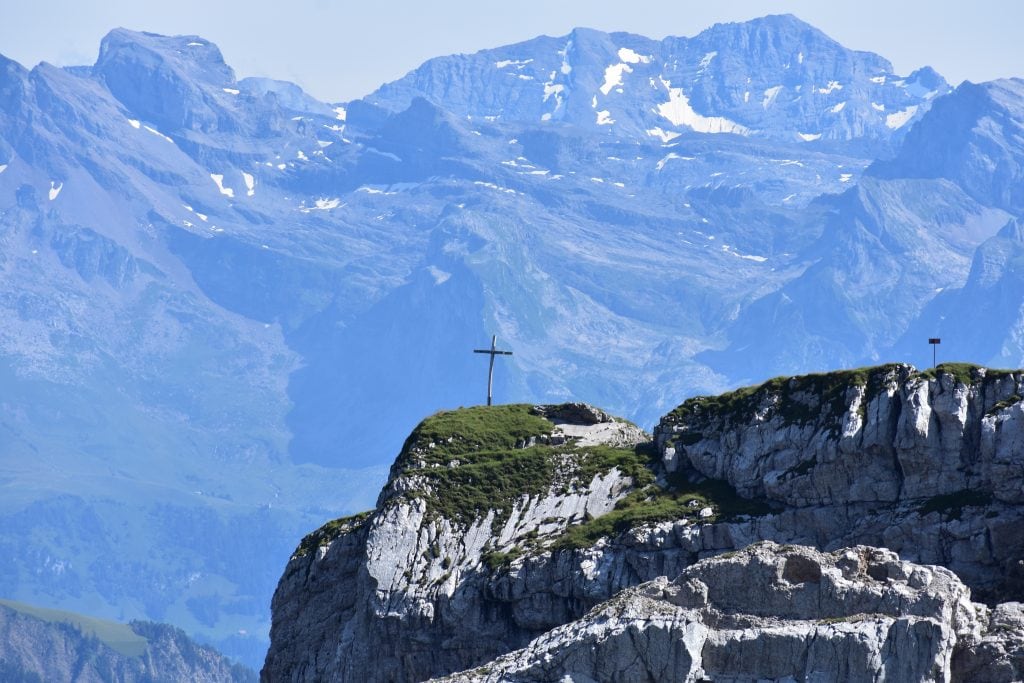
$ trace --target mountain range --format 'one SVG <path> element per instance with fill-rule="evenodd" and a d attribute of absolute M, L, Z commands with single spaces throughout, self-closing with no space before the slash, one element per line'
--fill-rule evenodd
<path fill-rule="evenodd" d="M 104 38 L 95 65 L 63 68 L 0 60 L 0 370 L 5 390 L 0 418 L 0 568 L 4 597 L 112 618 L 167 620 L 255 666 L 261 662 L 269 627 L 269 599 L 281 568 L 304 532 L 339 514 L 369 508 L 404 435 L 426 413 L 483 401 L 486 368 L 471 352 L 495 335 L 515 355 L 498 360 L 494 391 L 499 402 L 589 400 L 647 426 L 682 399 L 777 375 L 892 360 L 930 361 L 926 337 L 942 336 L 942 356 L 1015 367 L 1024 361 L 1020 295 L 1024 80 L 951 86 L 927 66 L 902 76 L 881 56 L 848 49 L 788 14 L 711 27 L 695 37 L 662 39 L 582 29 L 471 54 L 437 57 L 359 101 L 320 103 L 289 82 L 236 77 L 216 46 L 202 38 L 114 30 Z"/>

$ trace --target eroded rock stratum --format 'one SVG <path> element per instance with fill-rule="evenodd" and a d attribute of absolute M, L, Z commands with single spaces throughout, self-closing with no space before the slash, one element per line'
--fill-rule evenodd
<path fill-rule="evenodd" d="M 1024 545 L 1020 505 L 1024 490 L 1024 375 L 951 364 L 923 374 L 904 364 L 873 368 L 776 380 L 720 396 L 691 399 L 663 418 L 652 439 L 634 426 L 586 405 L 474 408 L 437 414 L 422 422 L 405 443 L 373 512 L 332 522 L 305 538 L 285 570 L 273 602 L 272 643 L 262 675 L 269 681 L 358 680 L 421 680 L 458 673 L 473 680 L 648 680 L 854 679 L 853 671 L 869 680 L 1016 680 L 1019 675 L 1020 567 Z"/>

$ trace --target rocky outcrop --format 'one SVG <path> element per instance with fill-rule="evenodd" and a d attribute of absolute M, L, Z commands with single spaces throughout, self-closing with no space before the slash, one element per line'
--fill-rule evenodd
<path fill-rule="evenodd" d="M 654 433 L 667 469 L 726 481 L 744 496 L 761 497 L 785 507 L 788 527 L 811 542 L 829 547 L 861 543 L 890 547 L 908 559 L 951 567 L 975 588 L 1004 591 L 1018 575 L 1024 541 L 1020 528 L 1020 503 L 1024 501 L 1024 403 L 1024 374 L 951 363 L 921 374 L 908 364 L 776 380 L 721 396 L 690 399 L 664 418 Z M 820 522 L 812 541 L 810 525 L 797 522 L 808 511 L 819 511 Z"/>
<path fill-rule="evenodd" d="M 500 406 L 443 413 L 424 421 L 409 438 L 373 513 L 333 523 L 306 538 L 287 567 L 273 601 L 272 643 L 262 675 L 265 681 L 374 680 L 417 680 L 460 669 L 523 645 L 552 624 L 564 623 L 578 615 L 571 605 L 549 600 L 517 605 L 497 597 L 503 587 L 494 580 L 508 575 L 501 568 L 534 545 L 538 537 L 561 534 L 572 523 L 606 514 L 631 490 L 647 456 L 636 455 L 634 445 L 649 438 L 638 428 L 585 405 L 557 406 Z"/>
<path fill-rule="evenodd" d="M 255 672 L 231 662 L 212 648 L 196 644 L 181 630 L 165 624 L 142 622 L 123 624 L 102 621 L 79 615 L 39 609 L 17 603 L 0 604 L 0 680 L 15 683 L 27 683 L 45 681 L 66 681 L 76 683 L 168 683 L 183 681 L 199 683 L 249 683 L 256 680 Z"/>
<path fill-rule="evenodd" d="M 1010 682 L 1024 677 L 1024 643 L 1019 602 L 1001 606 L 994 611 L 970 600 L 970 591 L 949 569 L 910 564 L 890 551 L 861 546 L 825 554 L 807 547 L 781 546 L 766 542 L 729 555 L 702 561 L 672 580 L 663 577 L 627 590 L 591 611 L 585 618 L 548 632 L 526 647 L 476 669 L 442 679 L 451 683 L 514 681 L 688 681 L 820 680 L 860 682 L 981 680 Z"/>
<path fill-rule="evenodd" d="M 892 366 L 777 380 L 722 396 L 691 399 L 661 420 L 652 447 L 621 448 L 641 438 L 639 430 L 590 409 L 501 406 L 440 414 L 423 422 L 405 444 L 374 512 L 330 524 L 307 537 L 289 564 L 273 601 L 274 622 L 263 680 L 420 680 L 482 665 L 564 625 L 576 623 L 598 605 L 643 582 L 681 575 L 699 562 L 764 540 L 830 551 L 864 544 L 887 549 L 907 561 L 950 568 L 979 600 L 1019 600 L 1024 537 L 1019 501 L 1023 484 L 1021 373 L 949 365 L 921 374 L 908 365 Z M 940 666 L 963 673 L 1017 666 L 1013 647 L 980 626 L 977 639 L 957 641 L 964 655 Z M 773 648 L 776 636 L 753 625 L 750 648 Z M 952 636 L 931 634 L 934 652 L 949 650 Z M 1011 624 L 1018 608 L 1001 606 L 992 614 Z M 885 667 L 926 666 L 897 657 Z M 885 632 L 910 614 L 892 612 Z"/>

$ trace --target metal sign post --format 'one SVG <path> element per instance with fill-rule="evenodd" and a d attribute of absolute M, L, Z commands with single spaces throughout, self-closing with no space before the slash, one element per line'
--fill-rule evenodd
<path fill-rule="evenodd" d="M 933 370 L 936 366 L 936 351 L 937 345 L 941 344 L 941 338 L 929 338 L 928 343 L 932 345 L 933 349 Z"/>

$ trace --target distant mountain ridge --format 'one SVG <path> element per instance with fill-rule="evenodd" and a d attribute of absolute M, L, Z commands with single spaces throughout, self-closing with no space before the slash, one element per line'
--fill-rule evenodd
<path fill-rule="evenodd" d="M 63 680 L 79 683 L 130 683 L 137 681 L 169 683 L 186 680 L 207 683 L 249 683 L 258 680 L 254 672 L 239 665 L 231 663 L 213 649 L 193 643 L 181 630 L 162 624 L 139 622 L 121 624 L 0 600 L 0 676 L 8 683 L 27 683 Z"/>
<path fill-rule="evenodd" d="M 856 139 L 862 145 L 888 147 L 926 111 L 931 100 L 950 91 L 944 79 L 927 66 L 903 78 L 895 75 L 889 62 L 876 54 L 849 50 L 811 26 L 788 14 L 736 24 L 718 24 L 691 38 L 668 37 L 658 42 L 638 35 L 577 29 L 562 38 L 542 38 L 473 54 L 434 58 L 398 81 L 387 84 L 365 99 L 395 111 L 403 109 L 418 95 L 463 116 L 526 123 L 560 120 L 617 137 L 651 137 L 667 142 L 686 131 L 733 134 L 790 141 L 847 143 Z"/>
<path fill-rule="evenodd" d="M 302 532 L 342 513 L 368 508 L 404 433 L 426 413 L 481 401 L 485 370 L 470 350 L 494 334 L 516 354 L 495 371 L 497 401 L 550 402 L 586 398 L 647 426 L 681 398 L 775 375 L 892 359 L 922 362 L 923 343 L 947 308 L 1012 311 L 1012 296 L 996 308 L 969 279 L 973 258 L 1021 213 L 1017 193 L 1024 98 L 1017 80 L 950 88 L 929 68 L 899 77 L 881 56 L 848 50 L 792 16 L 715 26 L 692 38 L 651 39 L 585 29 L 467 55 L 438 57 L 363 100 L 320 103 L 290 83 L 236 76 L 215 45 L 198 36 L 169 37 L 116 29 L 104 39 L 96 65 L 63 69 L 0 61 L 0 371 L 6 391 L 1 426 L 3 500 L 0 568 L 14 597 L 106 616 L 168 620 L 252 664 L 260 660 L 269 627 L 267 605 L 280 566 Z M 948 346 L 979 362 L 1024 360 L 1024 338 L 1009 324 L 1002 339 Z M 1013 267 L 999 276 L 1013 293 Z"/>

